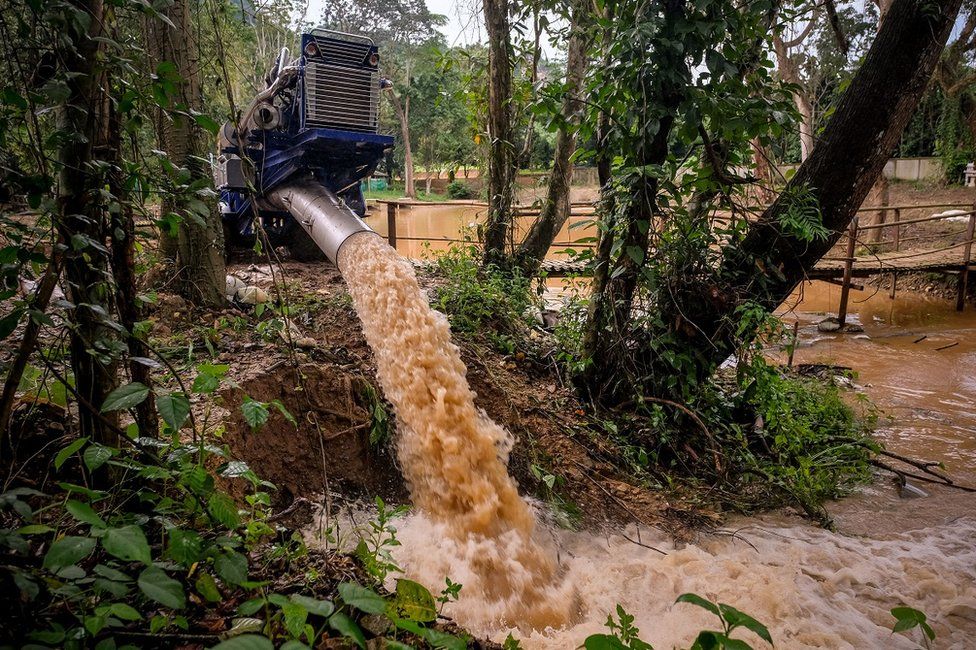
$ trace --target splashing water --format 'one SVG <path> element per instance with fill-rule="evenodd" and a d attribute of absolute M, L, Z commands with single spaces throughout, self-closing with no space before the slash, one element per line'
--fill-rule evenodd
<path fill-rule="evenodd" d="M 578 647 L 588 635 L 607 632 L 604 623 L 618 603 L 635 616 L 642 637 L 656 648 L 688 648 L 700 629 L 718 629 L 718 619 L 689 604 L 673 604 L 680 594 L 691 592 L 732 605 L 768 625 L 777 648 L 919 648 L 919 638 L 892 634 L 891 608 L 904 604 L 926 611 L 938 636 L 935 648 L 970 648 L 976 626 L 976 519 L 960 519 L 948 524 L 890 536 L 881 540 L 853 537 L 800 525 L 781 524 L 743 529 L 734 537 L 713 537 L 699 543 L 676 548 L 665 534 L 654 536 L 643 530 L 643 541 L 668 552 L 666 557 L 616 536 L 564 531 L 558 533 L 561 554 L 567 570 L 566 579 L 575 585 L 582 607 L 577 619 L 561 629 L 515 632 L 525 649 L 561 650 Z M 429 523 L 412 516 L 399 526 L 399 538 L 403 544 L 394 555 L 411 575 L 431 585 L 439 581 L 440 562 L 429 551 Z M 502 641 L 511 630 L 492 621 L 490 614 L 463 601 L 452 605 L 446 612 L 472 633 Z M 735 635 L 759 648 L 769 647 L 750 632 L 738 631 Z"/>
<path fill-rule="evenodd" d="M 713 538 L 693 546 L 675 547 L 663 534 L 649 543 L 669 552 L 665 557 L 618 537 L 562 531 L 548 538 L 507 472 L 506 463 L 513 442 L 510 434 L 477 409 L 445 317 L 430 308 L 410 265 L 372 233 L 359 233 L 343 244 L 338 260 L 377 362 L 379 379 L 399 418 L 399 457 L 417 511 L 398 526 L 401 543 L 394 555 L 410 576 L 434 588 L 447 577 L 462 584 L 461 600 L 446 609 L 468 631 L 500 640 L 518 626 L 523 648 L 554 649 L 575 648 L 590 634 L 605 632 L 604 621 L 618 603 L 634 615 L 644 637 L 658 648 L 687 647 L 701 628 L 715 629 L 717 621 L 694 606 L 672 604 L 678 595 L 690 591 L 734 606 L 767 623 L 779 648 L 915 648 L 919 644 L 906 635 L 892 635 L 890 608 L 904 604 L 926 611 L 937 633 L 939 647 L 967 648 L 976 632 L 976 522 L 969 518 L 881 539 L 855 538 L 807 527 L 782 525 L 752 529 L 733 538 Z M 762 648 L 758 639 L 745 632 L 740 636 Z M 554 544 L 558 543 L 563 564 L 557 562 Z"/>
<path fill-rule="evenodd" d="M 436 562 L 439 575 L 427 584 L 442 584 L 445 576 L 463 584 L 463 597 L 467 606 L 487 612 L 494 623 L 509 625 L 528 625 L 537 629 L 564 625 L 572 608 L 572 588 L 561 576 L 554 551 L 540 539 L 535 518 L 505 467 L 513 441 L 511 435 L 474 406 L 474 394 L 466 381 L 466 369 L 451 338 L 447 318 L 430 307 L 410 265 L 373 233 L 358 233 L 342 244 L 337 263 L 347 283 L 367 341 L 376 356 L 379 380 L 397 415 L 399 429 L 398 454 L 413 500 L 425 529 L 422 547 Z"/>

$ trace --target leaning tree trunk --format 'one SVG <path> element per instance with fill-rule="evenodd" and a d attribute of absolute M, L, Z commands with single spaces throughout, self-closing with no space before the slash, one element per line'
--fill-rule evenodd
<path fill-rule="evenodd" d="M 224 303 L 225 277 L 223 232 L 220 216 L 212 204 L 204 211 L 199 209 L 200 202 L 193 194 L 173 197 L 163 202 L 162 211 L 178 213 L 181 218 L 175 245 L 164 233 L 161 245 L 164 255 L 171 254 L 175 247 L 175 266 L 181 293 L 190 300 L 203 305 L 220 306 Z M 203 107 L 199 54 L 191 18 L 189 0 L 177 0 L 163 12 L 168 21 L 154 20 L 148 34 L 149 46 L 157 62 L 169 61 L 175 65 L 179 79 L 173 81 L 179 89 L 173 103 L 199 112 Z M 184 107 L 160 116 L 159 135 L 161 146 L 175 166 L 188 168 L 192 182 L 210 177 L 204 160 L 210 140 Z"/>
<path fill-rule="evenodd" d="M 568 44 L 565 90 L 562 105 L 562 114 L 565 118 L 558 131 L 555 146 L 553 166 L 549 179 L 547 196 L 538 219 L 534 221 L 530 230 L 516 252 L 515 261 L 525 277 L 532 276 L 537 272 L 545 256 L 570 214 L 570 191 L 573 173 L 572 157 L 576 150 L 576 131 L 583 106 L 579 98 L 586 70 L 586 44 L 580 21 L 583 15 L 581 7 L 575 7 L 574 12 L 574 22 Z"/>
<path fill-rule="evenodd" d="M 722 361 L 733 353 L 738 342 L 736 311 L 749 302 L 771 311 L 779 306 L 842 235 L 875 182 L 921 98 L 948 37 L 960 5 L 960 0 L 893 0 L 876 39 L 808 159 L 802 164 L 785 190 L 750 228 L 743 240 L 728 250 L 715 279 L 698 284 L 659 307 L 663 331 L 649 333 L 647 337 L 672 336 L 681 349 L 695 353 L 699 379 L 703 379 Z M 823 224 L 831 234 L 823 240 L 803 241 L 781 227 L 781 219 L 792 207 L 797 193 L 807 193 L 817 200 Z"/>
<path fill-rule="evenodd" d="M 67 313 L 71 323 L 69 338 L 71 365 L 79 402 L 79 428 L 82 436 L 113 446 L 118 442 L 112 420 L 99 412 L 105 398 L 116 385 L 115 332 L 105 324 L 104 314 L 108 313 L 112 292 L 106 243 L 106 208 L 101 199 L 104 180 L 96 170 L 102 167 L 95 162 L 111 162 L 114 158 L 109 122 L 110 117 L 109 76 L 105 67 L 104 31 L 108 16 L 101 0 L 76 0 L 70 4 L 79 12 L 90 17 L 90 33 L 69 34 L 72 47 L 64 48 L 60 56 L 67 73 L 69 94 L 59 115 L 59 131 L 79 136 L 63 139 L 59 153 L 61 169 L 56 224 L 60 240 L 71 244 L 64 253 L 64 270 L 70 301 L 75 307 Z"/>
<path fill-rule="evenodd" d="M 488 216 L 484 231 L 485 263 L 507 266 L 506 250 L 511 228 L 516 159 L 515 152 L 511 101 L 512 95 L 511 43 L 508 0 L 483 0 L 487 36 L 489 44 L 488 59 L 488 129 L 489 143 L 488 170 Z"/>

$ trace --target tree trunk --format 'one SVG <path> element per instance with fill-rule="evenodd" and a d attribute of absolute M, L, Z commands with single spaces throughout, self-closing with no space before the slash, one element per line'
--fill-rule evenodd
<path fill-rule="evenodd" d="M 888 206 L 890 201 L 890 184 L 887 178 L 882 173 L 877 182 L 871 190 L 866 201 L 867 202 L 877 206 Z M 867 230 L 863 239 L 864 243 L 876 244 L 883 239 L 882 235 L 885 229 L 879 228 L 877 229 Z M 866 221 L 865 225 L 877 225 L 884 224 L 886 220 L 886 210 L 880 209 L 873 213 L 870 221 Z"/>
<path fill-rule="evenodd" d="M 404 170 L 405 196 L 408 198 L 415 198 L 416 194 L 414 184 L 414 166 L 410 139 L 409 118 L 409 106 L 410 96 L 406 97 L 402 104 L 400 99 L 391 87 L 388 92 L 393 106 L 400 122 L 401 128 L 401 138 L 403 143 L 404 157 Z"/>
<path fill-rule="evenodd" d="M 508 0 L 483 0 L 487 36 L 489 45 L 488 58 L 488 127 L 489 145 L 488 168 L 488 216 L 484 231 L 485 263 L 507 266 L 507 246 L 510 234 L 514 196 L 514 174 L 516 165 L 511 104 L 512 94 L 511 44 Z"/>
<path fill-rule="evenodd" d="M 777 68 L 779 76 L 783 81 L 796 87 L 792 95 L 801 119 L 799 130 L 801 149 L 801 162 L 808 158 L 814 147 L 814 111 L 811 101 L 804 92 L 801 79 L 797 65 L 789 53 L 789 48 L 800 44 L 810 32 L 815 22 L 815 16 L 812 16 L 805 30 L 798 36 L 787 43 L 779 36 L 774 37 L 774 49 L 777 59 Z"/>
<path fill-rule="evenodd" d="M 750 187 L 750 191 L 756 203 L 761 206 L 768 204 L 774 199 L 775 193 L 773 189 L 775 180 L 772 165 L 769 159 L 769 155 L 759 138 L 753 138 L 750 143 L 757 182 Z"/>
<path fill-rule="evenodd" d="M 678 348 L 695 353 L 699 379 L 704 379 L 716 365 L 733 353 L 738 342 L 736 310 L 746 303 L 754 303 L 772 312 L 793 290 L 845 232 L 853 216 L 876 181 L 921 98 L 948 37 L 960 5 L 960 0 L 945 0 L 934 5 L 927 0 L 894 0 L 878 35 L 812 153 L 773 205 L 768 208 L 739 244 L 727 250 L 721 267 L 713 282 L 703 282 L 659 307 L 663 331 L 649 332 L 648 338 L 672 336 Z M 792 208 L 792 197 L 804 192 L 812 194 L 819 204 L 823 224 L 831 233 L 825 240 L 803 241 L 780 228 L 780 217 Z"/>
<path fill-rule="evenodd" d="M 631 312 L 639 274 L 645 263 L 656 205 L 658 178 L 650 174 L 633 172 L 620 182 L 627 183 L 628 205 L 619 225 L 611 221 L 602 230 L 597 266 L 602 266 L 600 283 L 594 282 L 591 294 L 591 305 L 584 328 L 582 356 L 585 364 L 584 371 L 578 379 L 583 389 L 593 398 L 614 400 L 613 396 L 627 389 L 620 382 L 626 380 L 615 371 L 625 363 L 629 353 L 622 344 L 630 327 Z M 690 82 L 690 72 L 685 59 L 669 48 L 662 56 L 661 68 L 669 73 L 657 85 L 658 90 L 646 100 L 649 105 L 661 107 L 658 130 L 650 139 L 642 142 L 636 156 L 638 167 L 645 168 L 664 163 L 669 153 L 668 141 L 678 107 L 685 96 L 685 90 Z M 684 1 L 672 0 L 664 3 L 662 32 L 666 37 L 677 38 L 676 30 L 684 18 Z M 611 265 L 605 263 L 615 246 L 615 232 L 621 232 L 620 252 Z"/>
<path fill-rule="evenodd" d="M 210 140 L 188 114 L 186 109 L 199 111 L 203 109 L 200 69 L 194 29 L 191 20 L 189 0 L 177 0 L 162 12 L 173 26 L 162 20 L 151 21 L 148 48 L 157 62 L 167 61 L 173 63 L 179 76 L 177 97 L 172 98 L 174 110 L 180 105 L 185 108 L 169 111 L 160 117 L 158 132 L 161 147 L 175 166 L 189 169 L 191 182 L 210 177 L 203 160 Z M 205 213 L 192 211 L 192 205 L 199 203 L 192 194 L 164 199 L 162 206 L 163 214 L 173 212 L 180 216 L 179 232 L 175 244 L 164 235 L 160 246 L 164 255 L 171 255 L 175 247 L 176 270 L 182 295 L 196 303 L 217 307 L 224 304 L 225 277 L 223 231 L 220 216 L 212 204 Z"/>
<path fill-rule="evenodd" d="M 152 388 L 151 368 L 139 360 L 148 357 L 149 350 L 143 341 L 135 335 L 136 325 L 141 319 L 142 312 L 137 296 L 135 269 L 135 225 L 132 205 L 127 194 L 120 150 L 116 150 L 115 166 L 109 177 L 109 188 L 120 209 L 111 213 L 111 263 L 116 292 L 115 298 L 119 320 L 127 335 L 126 342 L 129 354 L 129 369 L 131 380 Z M 154 395 L 151 391 L 146 398 L 135 407 L 136 414 L 135 419 L 141 436 L 155 437 L 158 433 L 158 420 Z M 121 131 L 118 113 L 113 105 L 110 117 L 110 135 L 112 142 L 121 144 Z"/>
<path fill-rule="evenodd" d="M 556 140 L 553 166 L 549 178 L 547 195 L 538 219 L 534 221 L 528 234 L 517 250 L 515 262 L 525 276 L 529 277 L 537 273 L 542 261 L 570 214 L 570 193 L 573 171 L 571 159 L 576 150 L 576 132 L 583 107 L 578 95 L 582 88 L 587 64 L 585 39 L 579 24 L 583 10 L 578 6 L 574 8 L 574 21 L 568 43 L 566 80 L 562 106 L 562 114 L 566 120 L 560 125 Z"/>
<path fill-rule="evenodd" d="M 117 436 L 98 411 L 108 393 L 116 387 L 116 359 L 114 349 L 118 342 L 114 331 L 104 324 L 103 314 L 108 313 L 112 291 L 106 244 L 106 206 L 101 203 L 101 191 L 105 180 L 92 170 L 94 161 L 109 161 L 114 158 L 109 129 L 110 98 L 108 73 L 104 67 L 105 45 L 99 40 L 105 37 L 106 13 L 101 0 L 74 0 L 71 4 L 80 12 L 91 18 L 91 33 L 71 35 L 73 48 L 63 48 L 61 59 L 66 70 L 70 93 L 59 116 L 59 130 L 81 136 L 63 140 L 59 153 L 61 168 L 56 225 L 61 240 L 70 244 L 64 254 L 64 270 L 70 300 L 76 307 L 67 313 L 71 322 L 69 348 L 76 390 L 85 403 L 79 404 L 79 426 L 81 435 L 104 444 L 115 446 Z"/>

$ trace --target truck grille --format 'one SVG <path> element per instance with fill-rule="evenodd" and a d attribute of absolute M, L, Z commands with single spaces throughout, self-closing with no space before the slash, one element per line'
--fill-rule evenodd
<path fill-rule="evenodd" d="M 358 67 L 368 65 L 367 58 L 371 49 L 371 43 L 367 39 L 361 40 L 348 40 L 315 36 L 315 41 L 320 53 L 328 62 L 342 65 Z"/>
<path fill-rule="evenodd" d="M 309 63 L 305 69 L 306 127 L 333 128 L 343 130 L 375 133 L 377 129 L 377 112 L 379 85 L 377 71 L 363 68 L 352 68 L 322 63 Z"/>

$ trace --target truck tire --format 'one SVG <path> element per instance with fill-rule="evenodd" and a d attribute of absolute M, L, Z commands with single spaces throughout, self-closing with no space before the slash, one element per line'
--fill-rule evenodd
<path fill-rule="evenodd" d="M 284 245 L 287 247 L 291 257 L 297 261 L 306 262 L 316 262 L 327 261 L 327 257 L 315 243 L 308 233 L 299 225 L 294 222 L 294 227 L 290 228 Z"/>

